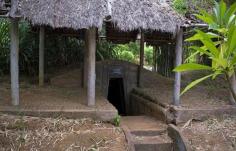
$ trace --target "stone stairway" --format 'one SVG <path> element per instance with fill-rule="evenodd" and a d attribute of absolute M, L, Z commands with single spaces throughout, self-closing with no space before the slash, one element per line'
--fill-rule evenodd
<path fill-rule="evenodd" d="M 121 127 L 123 128 L 127 138 L 129 146 L 131 151 L 173 151 L 173 143 L 172 141 L 167 134 L 167 125 L 161 121 L 159 121 L 153 118 L 145 116 L 128 116 L 126 117 L 122 117 L 121 122 Z"/>

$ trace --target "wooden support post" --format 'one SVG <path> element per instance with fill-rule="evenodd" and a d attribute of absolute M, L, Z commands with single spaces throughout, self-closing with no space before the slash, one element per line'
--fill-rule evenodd
<path fill-rule="evenodd" d="M 39 40 L 39 86 L 43 86 L 44 84 L 44 58 L 45 42 L 45 29 L 44 27 L 40 27 Z"/>
<path fill-rule="evenodd" d="M 88 48 L 87 52 L 88 51 L 87 71 L 87 98 L 88 106 L 94 106 L 95 104 L 95 95 L 96 87 L 95 89 L 96 75 L 95 71 L 96 61 L 96 28 L 90 28 L 90 29 L 86 31 L 87 37 Z"/>
<path fill-rule="evenodd" d="M 144 33 L 142 30 L 141 32 L 140 47 L 140 63 L 138 69 L 138 77 L 137 86 L 140 87 L 141 87 L 142 72 L 142 71 L 144 64 L 144 40 L 145 42 L 144 37 Z"/>
<path fill-rule="evenodd" d="M 153 46 L 153 71 L 156 72 L 157 72 L 157 46 Z"/>
<path fill-rule="evenodd" d="M 11 40 L 10 49 L 10 58 L 11 76 L 11 89 L 12 105 L 16 106 L 19 105 L 19 37 L 18 24 L 18 20 L 16 19 L 10 19 L 11 22 L 10 27 L 10 36 Z"/>
<path fill-rule="evenodd" d="M 85 39 L 84 54 L 84 58 L 83 62 L 84 60 L 83 65 L 83 79 L 81 80 L 83 80 L 82 84 L 83 88 L 87 88 L 87 84 L 88 70 L 88 54 L 89 42 L 89 38 L 87 32 L 85 35 Z"/>
<path fill-rule="evenodd" d="M 176 67 L 182 64 L 182 60 L 183 46 L 183 29 L 179 27 L 178 28 L 176 38 L 176 42 L 175 55 L 176 53 L 175 65 Z M 179 106 L 180 104 L 180 99 L 181 83 L 181 73 L 179 72 L 175 72 L 174 90 L 174 94 L 173 103 L 174 105 Z"/>
<path fill-rule="evenodd" d="M 236 91 L 236 78 L 235 73 L 233 76 L 232 74 L 231 80 L 231 84 L 234 90 L 235 93 Z M 231 92 L 230 95 L 230 104 L 232 105 L 236 105 L 236 101 L 235 103 L 236 99 L 235 101 Z"/>
<path fill-rule="evenodd" d="M 9 15 L 11 18 L 15 18 L 19 17 L 19 10 L 18 12 L 19 4 L 19 0 L 11 0 L 11 8 L 9 14 Z"/>

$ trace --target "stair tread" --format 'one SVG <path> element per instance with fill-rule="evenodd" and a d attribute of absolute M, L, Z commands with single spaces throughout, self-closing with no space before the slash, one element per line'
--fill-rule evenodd
<path fill-rule="evenodd" d="M 122 117 L 121 124 L 122 125 L 126 125 L 132 133 L 132 131 L 165 131 L 167 129 L 167 125 L 161 121 L 156 120 L 155 118 L 144 116 L 125 116 L 127 117 Z"/>
<path fill-rule="evenodd" d="M 133 140 L 134 144 L 172 144 L 172 140 L 169 138 L 167 134 L 163 134 L 165 135 L 153 136 L 139 136 L 133 135 Z"/>

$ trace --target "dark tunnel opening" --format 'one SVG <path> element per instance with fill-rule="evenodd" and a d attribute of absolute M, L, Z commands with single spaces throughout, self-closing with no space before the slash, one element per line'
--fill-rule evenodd
<path fill-rule="evenodd" d="M 126 115 L 125 102 L 124 87 L 123 78 L 111 78 L 109 81 L 108 94 L 108 98 L 109 102 L 113 104 L 117 109 L 119 113 L 119 114 L 124 116 Z"/>

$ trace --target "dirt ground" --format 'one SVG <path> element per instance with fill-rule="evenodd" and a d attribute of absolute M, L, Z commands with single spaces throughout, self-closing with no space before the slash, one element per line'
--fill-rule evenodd
<path fill-rule="evenodd" d="M 52 151 L 92 151 L 127 151 L 127 146 L 125 138 L 123 131 L 119 128 L 107 123 L 103 123 L 98 121 L 94 121 L 90 119 L 80 119 L 76 120 L 57 118 L 59 119 L 43 118 L 38 117 L 16 116 L 9 115 L 3 114 L 5 115 L 0 115 L 0 150 L 17 150 L 21 151 L 25 150 Z"/>
<path fill-rule="evenodd" d="M 82 89 L 80 89 L 81 83 L 81 71 L 77 69 L 71 68 L 66 68 L 55 74 L 50 75 L 49 82 L 46 87 L 40 88 L 26 80 L 21 80 L 21 99 L 24 105 L 36 99 L 36 106 L 43 104 L 40 100 L 44 99 L 48 99 L 48 104 L 52 104 L 49 106 L 55 106 L 59 105 L 67 104 L 68 100 L 72 102 L 70 107 L 82 108 L 86 108 L 86 103 L 82 101 L 85 100 L 85 91 Z M 210 80 L 205 81 L 201 85 L 196 87 L 184 94 L 181 98 L 181 106 L 188 108 L 201 108 L 218 107 L 229 104 L 229 95 L 226 83 L 223 79 L 223 76 L 214 81 Z M 142 78 L 141 82 L 144 87 L 135 89 L 142 95 L 146 95 L 153 98 L 153 100 L 167 104 L 171 104 L 173 97 L 173 78 L 167 78 L 162 76 L 157 73 L 152 72 L 147 70 L 143 70 Z M 0 94 L 0 105 L 3 103 L 10 105 L 10 86 L 9 77 L 7 78 L 0 78 Z M 189 72 L 183 74 L 182 79 L 182 88 L 192 81 L 206 74 L 201 72 Z M 105 98 L 101 95 L 99 90 L 97 90 L 98 97 L 98 105 L 105 108 L 111 108 L 109 104 L 110 103 L 106 103 Z M 127 62 L 127 66 L 137 66 Z M 78 107 L 78 100 L 82 105 Z M 43 96 L 40 94 L 44 94 Z M 2 95 L 5 97 L 1 97 Z M 132 75 L 136 76 L 135 74 Z"/>
<path fill-rule="evenodd" d="M 189 146 L 195 151 L 235 151 L 236 149 L 236 117 L 234 116 L 231 117 L 225 116 L 221 119 L 209 119 L 203 122 L 190 122 L 190 120 L 187 124 L 180 126 L 180 128 L 185 138 L 187 138 Z"/>
<path fill-rule="evenodd" d="M 228 90 L 227 90 L 225 82 L 220 78 L 215 81 L 209 80 L 194 88 L 189 91 L 182 96 L 181 97 L 181 105 L 182 107 L 191 108 L 200 108 L 219 107 L 223 105 L 228 105 L 229 103 L 229 97 Z M 148 96 L 159 102 L 161 102 L 164 104 L 171 104 L 171 103 L 173 99 L 173 89 L 174 83 L 173 79 L 164 77 L 158 74 L 159 73 L 154 73 L 150 71 L 145 70 L 144 72 L 143 70 L 143 81 L 142 79 L 143 86 L 142 88 L 138 88 L 136 89 L 141 95 Z M 201 76 L 205 74 L 203 73 L 185 73 L 182 77 L 182 88 L 183 88 L 189 83 L 193 80 L 199 78 L 196 76 Z"/>
<path fill-rule="evenodd" d="M 44 110 L 62 109 L 60 108 L 72 110 L 83 109 L 87 110 L 92 109 L 87 106 L 86 97 L 86 93 L 85 89 L 81 88 L 80 79 L 79 70 L 73 70 L 69 72 L 67 68 L 63 70 L 65 71 L 58 74 L 53 75 L 50 80 L 50 83 L 46 83 L 44 87 L 39 87 L 36 83 L 32 83 L 29 78 L 25 77 L 21 77 L 20 84 L 20 107 L 24 107 L 26 109 L 36 109 Z M 0 77 L 0 106 L 11 106 L 10 84 L 10 80 L 8 75 L 4 77 Z M 115 110 L 115 108 L 107 101 L 105 97 L 104 98 L 98 89 L 96 92 L 96 108 L 103 110 Z"/>
<path fill-rule="evenodd" d="M 198 86 L 192 89 L 186 93 L 181 97 L 181 106 L 187 108 L 201 108 L 218 107 L 229 104 L 229 95 L 226 82 L 225 82 L 223 77 L 220 77 L 213 81 L 210 79 L 205 81 Z M 157 73 L 152 72 L 147 70 L 142 70 L 142 79 L 141 77 L 142 88 L 135 89 L 142 94 L 154 98 L 154 100 L 159 101 L 165 104 L 171 104 L 173 99 L 173 94 L 174 78 L 168 78 L 164 77 Z M 80 82 L 76 76 L 81 75 L 81 72 L 78 70 L 71 70 L 66 72 L 62 72 L 63 74 L 58 75 L 51 80 L 51 84 L 60 87 L 66 87 L 77 86 L 74 84 Z M 207 74 L 207 73 L 200 71 L 195 72 L 188 72 L 182 74 L 182 79 L 181 83 L 182 85 L 182 89 L 188 84 L 192 81 L 201 77 Z M 134 64 L 123 62 L 123 64 L 127 63 L 127 66 L 137 66 Z M 131 74 L 135 76 L 137 74 Z M 132 78 L 135 79 L 136 77 Z"/>

